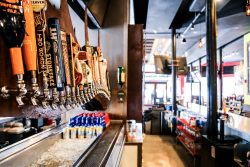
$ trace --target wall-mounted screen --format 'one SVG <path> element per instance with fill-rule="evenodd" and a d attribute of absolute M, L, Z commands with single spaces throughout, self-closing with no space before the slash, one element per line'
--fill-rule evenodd
<path fill-rule="evenodd" d="M 171 74 L 172 70 L 172 60 L 171 56 L 161 55 L 156 55 L 154 56 L 155 68 L 155 73 L 158 74 Z M 189 67 L 188 69 L 187 64 L 186 57 L 177 57 L 175 63 L 173 63 L 176 67 L 176 71 L 177 75 L 187 75 L 189 71 Z"/>

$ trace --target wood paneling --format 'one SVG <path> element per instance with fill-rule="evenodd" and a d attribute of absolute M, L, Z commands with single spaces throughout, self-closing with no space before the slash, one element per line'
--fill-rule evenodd
<path fill-rule="evenodd" d="M 128 19 L 127 21 L 128 9 L 128 0 L 110 0 L 110 4 L 104 22 L 104 29 L 100 29 L 101 41 L 101 48 L 103 52 L 104 56 L 108 62 L 108 67 L 110 84 L 111 90 L 111 103 L 109 107 L 106 111 L 110 114 L 111 119 L 126 119 L 127 113 L 127 102 L 126 98 L 123 103 L 119 103 L 117 95 L 118 91 L 117 76 L 117 67 L 122 66 L 127 70 L 127 27 Z M 125 95 L 127 93 L 127 86 L 125 83 L 124 88 Z"/>
<path fill-rule="evenodd" d="M 129 25 L 128 30 L 128 89 L 127 110 L 127 119 L 134 119 L 139 122 L 142 122 L 142 72 L 143 52 L 143 25 Z"/>

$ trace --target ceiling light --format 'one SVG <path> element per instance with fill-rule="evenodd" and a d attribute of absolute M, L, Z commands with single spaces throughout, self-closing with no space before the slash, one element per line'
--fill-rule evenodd
<path fill-rule="evenodd" d="M 249 16 L 250 16 L 250 0 L 247 0 L 246 7 L 246 15 Z"/>
<path fill-rule="evenodd" d="M 193 22 L 190 29 L 193 31 L 194 29 L 194 25 Z"/>
<path fill-rule="evenodd" d="M 201 48 L 203 47 L 202 39 L 200 38 L 199 40 L 198 47 Z"/>
<path fill-rule="evenodd" d="M 183 38 L 182 41 L 183 44 L 186 43 L 186 38 Z"/>

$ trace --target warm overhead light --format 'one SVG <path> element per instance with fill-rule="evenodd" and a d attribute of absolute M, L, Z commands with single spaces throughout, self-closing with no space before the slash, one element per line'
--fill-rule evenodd
<path fill-rule="evenodd" d="M 190 29 L 193 31 L 194 29 L 194 25 L 193 22 Z"/>
<path fill-rule="evenodd" d="M 200 38 L 199 40 L 198 47 L 201 48 L 203 47 L 202 39 Z"/>
<path fill-rule="evenodd" d="M 247 0 L 246 7 L 246 15 L 249 16 L 250 16 L 250 0 Z"/>
<path fill-rule="evenodd" d="M 183 38 L 182 41 L 183 44 L 186 43 L 186 38 Z"/>

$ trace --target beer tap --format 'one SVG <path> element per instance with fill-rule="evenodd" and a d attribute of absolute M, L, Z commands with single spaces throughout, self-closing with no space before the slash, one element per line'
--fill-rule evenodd
<path fill-rule="evenodd" d="M 53 58 L 52 65 L 54 74 L 55 84 L 53 90 L 53 105 L 56 103 L 58 98 L 57 97 L 58 93 L 55 91 L 59 91 L 59 98 L 61 107 L 63 107 L 65 103 L 66 99 L 64 91 L 65 83 L 66 83 L 65 78 L 64 63 L 63 65 L 64 60 L 62 48 L 61 37 L 61 33 L 59 19 L 55 18 L 49 18 L 48 21 L 48 28 L 51 46 L 53 46 L 51 50 L 51 57 Z"/>
<path fill-rule="evenodd" d="M 61 30 L 61 37 L 62 51 L 64 66 L 65 78 L 66 100 L 65 106 L 67 110 L 69 110 L 73 107 L 70 106 L 72 105 L 71 92 L 70 93 L 71 89 L 70 88 L 72 84 L 72 80 L 70 74 L 70 69 L 69 56 L 67 42 L 67 36 L 65 31 Z"/>
<path fill-rule="evenodd" d="M 85 96 L 84 89 L 84 84 L 86 81 L 86 68 L 85 64 L 84 59 L 85 52 L 80 51 L 75 58 L 76 72 L 75 70 L 76 82 L 77 87 L 79 90 L 79 95 L 81 99 L 82 102 L 85 103 L 87 102 L 87 100 Z"/>
<path fill-rule="evenodd" d="M 42 105 L 44 109 L 48 108 L 48 101 L 49 101 L 51 97 L 50 96 L 49 83 L 47 82 L 51 81 L 48 79 L 50 70 L 47 65 L 51 65 L 51 55 L 49 55 L 45 54 L 47 53 L 46 46 L 46 38 L 45 34 L 46 24 L 46 20 L 45 11 L 47 7 L 47 4 L 45 0 L 41 0 L 40 2 L 39 0 L 39 4 L 35 3 L 33 3 L 35 1 L 32 1 L 33 13 L 35 22 L 35 27 L 36 41 L 37 51 L 38 59 L 37 57 L 38 71 L 38 75 L 39 73 L 42 77 L 43 83 L 43 96 L 41 102 Z M 48 56 L 48 60 L 47 57 L 47 55 Z"/>
<path fill-rule="evenodd" d="M 84 84 L 84 96 L 87 102 L 89 102 L 91 99 L 89 95 L 88 88 L 88 84 L 86 84 L 88 83 Z"/>
<path fill-rule="evenodd" d="M 49 88 L 48 81 L 46 74 L 43 74 L 43 88 L 44 86 L 43 91 L 43 96 L 44 98 L 42 100 L 42 104 L 43 108 L 46 108 L 44 109 L 48 108 L 48 101 L 49 101 L 51 97 L 50 96 L 50 92 Z"/>
<path fill-rule="evenodd" d="M 33 11 L 32 4 L 30 0 L 24 0 L 23 2 L 24 14 L 26 22 L 25 29 L 26 32 L 25 35 L 22 48 L 24 60 L 27 70 L 31 72 L 31 88 L 32 86 L 31 93 L 31 101 L 32 105 L 37 105 L 37 100 L 36 98 L 40 95 L 40 91 L 38 85 L 36 71 L 37 73 L 37 58 L 35 32 L 35 28 Z"/>
<path fill-rule="evenodd" d="M 17 77 L 17 81 L 18 95 L 16 97 L 16 101 L 17 101 L 19 105 L 24 105 L 23 101 L 22 100 L 25 96 L 27 92 L 27 90 L 25 86 L 24 79 L 23 81 L 23 76 L 22 74 L 18 74 Z"/>
<path fill-rule="evenodd" d="M 77 104 L 76 91 L 75 73 L 75 67 L 74 54 L 75 56 L 78 52 L 79 46 L 78 48 L 75 44 L 75 46 L 73 46 L 73 38 L 71 34 L 67 34 L 66 36 L 68 52 L 69 68 L 70 73 L 70 77 L 71 83 L 72 83 L 70 88 L 71 90 L 72 107 L 74 108 Z"/>
<path fill-rule="evenodd" d="M 36 71 L 31 71 L 32 77 L 31 82 L 32 80 L 32 86 L 31 84 L 32 90 L 31 97 L 31 101 L 33 105 L 37 105 L 37 97 L 41 96 L 40 95 L 40 91 L 37 80 Z"/>
<path fill-rule="evenodd" d="M 84 18 L 85 20 L 85 47 L 84 45 L 83 50 L 85 50 L 85 57 L 86 61 L 85 70 L 85 74 L 86 80 L 84 84 L 84 93 L 85 97 L 89 102 L 92 99 L 91 94 L 90 92 L 88 83 L 92 80 L 93 74 L 92 76 L 93 72 L 92 57 L 92 49 L 89 43 L 88 27 L 88 23 L 87 6 L 85 8 Z"/>
<path fill-rule="evenodd" d="M 94 83 L 88 83 L 88 95 L 89 93 L 90 100 L 94 98 L 93 87 L 92 88 L 93 84 Z"/>
<path fill-rule="evenodd" d="M 12 73 L 17 76 L 17 90 L 11 90 L 6 88 L 6 86 L 2 87 L 1 90 L 1 94 L 6 97 L 11 93 L 13 92 L 18 95 L 16 95 L 16 100 L 19 106 L 24 105 L 23 101 L 23 97 L 25 96 L 27 92 L 23 78 L 24 72 L 23 61 L 22 57 L 21 48 L 23 41 L 25 33 L 25 24 L 23 10 L 22 1 L 20 0 L 10 0 L 5 2 L 5 1 L 1 2 L 0 15 L 0 32 L 3 37 L 4 38 L 7 45 L 10 49 L 10 55 L 12 67 Z"/>
<path fill-rule="evenodd" d="M 80 90 L 79 87 L 76 87 L 76 98 L 79 105 L 82 106 L 83 104 L 82 99 L 80 94 Z"/>
<path fill-rule="evenodd" d="M 52 93 L 52 104 L 51 105 L 52 109 L 57 109 L 58 107 L 57 108 L 57 103 L 61 102 L 60 101 L 58 95 L 58 93 L 57 88 L 53 88 Z"/>
<path fill-rule="evenodd" d="M 64 91 L 59 91 L 59 103 L 61 107 L 65 105 L 66 103 L 66 96 Z"/>
<path fill-rule="evenodd" d="M 96 49 L 96 64 L 97 72 L 96 70 L 97 76 L 97 83 L 98 81 L 97 89 L 96 93 L 99 94 L 99 90 L 101 86 L 101 71 L 100 60 L 102 55 L 101 53 L 100 38 L 100 31 L 98 28 L 98 45 Z"/>
<path fill-rule="evenodd" d="M 95 78 L 95 83 L 94 81 L 93 85 L 94 97 L 97 93 L 98 95 L 98 91 L 100 84 L 100 76 L 99 69 L 98 56 L 99 58 L 98 54 L 99 46 L 99 41 L 98 42 L 98 47 L 95 48 L 94 56 L 93 65 L 94 63 Z M 99 35 L 99 30 L 98 32 L 98 37 Z M 99 40 L 99 38 L 97 39 Z"/>
<path fill-rule="evenodd" d="M 70 86 L 67 86 L 65 87 L 66 91 L 66 101 L 65 106 L 66 104 L 66 109 L 69 110 L 72 108 L 74 108 L 73 105 L 71 94 L 71 91 Z"/>

